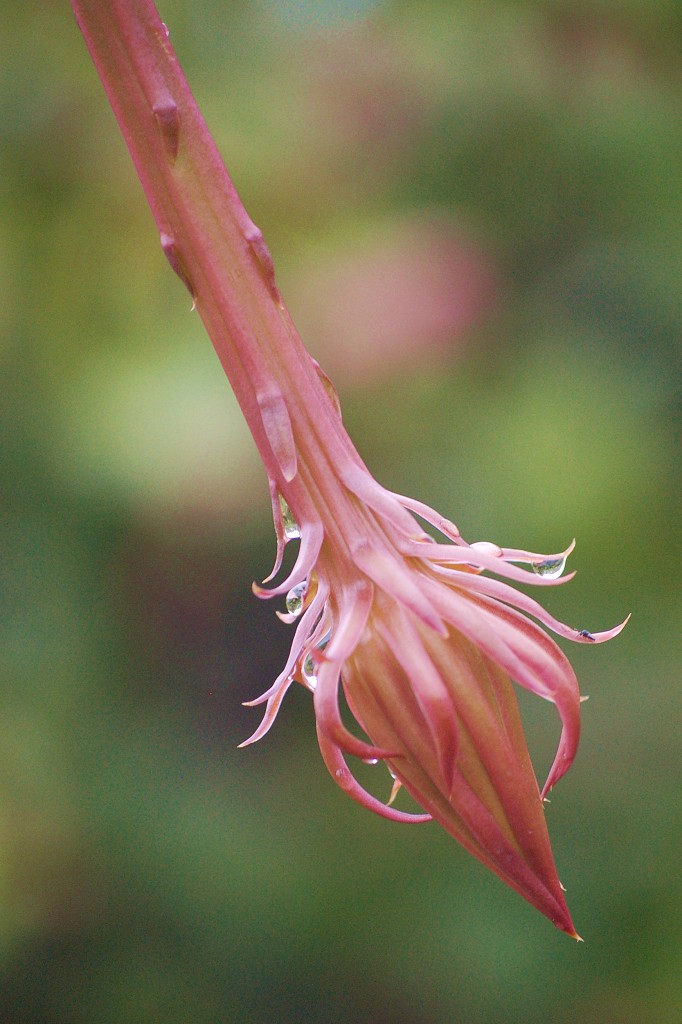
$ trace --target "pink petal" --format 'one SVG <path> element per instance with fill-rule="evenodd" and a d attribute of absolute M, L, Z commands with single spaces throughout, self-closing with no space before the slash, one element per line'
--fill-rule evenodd
<path fill-rule="evenodd" d="M 562 721 L 562 730 L 558 751 L 543 790 L 543 795 L 568 769 L 576 753 L 580 730 L 580 702 L 578 684 L 569 662 L 554 642 L 536 625 L 514 610 L 489 598 L 471 595 L 445 588 L 434 582 L 428 588 L 434 604 L 442 615 L 506 671 L 518 684 L 555 704 Z"/>
<path fill-rule="evenodd" d="M 462 574 L 455 570 L 443 570 L 434 566 L 434 571 L 451 581 L 455 586 L 499 600 L 533 616 L 558 635 L 578 643 L 602 643 L 618 635 L 627 623 L 629 616 L 624 622 L 609 630 L 595 633 L 586 633 L 566 625 L 552 616 L 539 602 L 501 581 L 490 577 L 471 574 Z"/>
<path fill-rule="evenodd" d="M 333 741 L 334 745 L 341 748 L 347 753 L 362 759 L 382 759 L 393 756 L 391 753 L 367 743 L 350 733 L 341 720 L 338 699 L 340 672 L 338 664 L 331 662 L 323 662 L 320 667 L 313 696 L 318 732 L 323 734 Z"/>
<path fill-rule="evenodd" d="M 568 582 L 576 574 L 570 573 L 555 579 L 544 577 L 520 568 L 480 548 L 458 544 L 418 543 L 407 541 L 399 541 L 399 548 L 405 555 L 436 563 L 448 563 L 453 566 L 458 564 L 470 566 L 490 571 L 497 575 L 535 586 L 553 586 Z M 466 585 L 466 581 L 462 580 L 462 586 Z"/>
<path fill-rule="evenodd" d="M 296 585 L 304 581 L 312 572 L 317 562 L 324 539 L 324 528 L 320 522 L 313 522 L 306 525 L 302 532 L 298 556 L 289 576 L 277 586 L 272 588 L 265 588 L 255 583 L 252 584 L 252 589 L 257 598 L 268 599 L 286 593 Z"/>
<path fill-rule="evenodd" d="M 430 814 L 416 814 L 400 811 L 383 803 L 366 791 L 354 777 L 348 768 L 339 747 L 318 727 L 318 740 L 322 757 L 333 779 L 347 795 L 364 807 L 389 820 L 402 823 L 418 823 L 432 820 Z"/>
<path fill-rule="evenodd" d="M 344 599 L 337 616 L 338 622 L 330 643 L 322 656 L 325 661 L 343 662 L 354 650 L 364 631 L 372 606 L 374 591 L 373 585 L 362 580 L 358 582 L 344 592 Z"/>
<path fill-rule="evenodd" d="M 238 748 L 243 748 L 256 742 L 262 738 L 270 729 L 274 722 L 284 697 L 294 679 L 289 678 L 284 680 L 279 686 L 276 692 L 268 698 L 266 710 L 260 724 L 253 734 L 244 741 L 238 744 Z"/>
<path fill-rule="evenodd" d="M 273 520 L 277 543 L 275 563 L 271 572 L 263 582 L 267 583 L 277 575 L 282 563 L 286 542 L 282 512 L 280 503 L 279 492 L 276 485 L 272 479 L 269 479 L 269 486 L 272 506 Z"/>
<path fill-rule="evenodd" d="M 397 608 L 393 614 L 389 625 L 384 617 L 377 616 L 375 628 L 391 650 L 407 678 L 412 681 L 412 690 L 423 715 L 437 755 L 440 771 L 448 789 L 452 784 L 458 748 L 458 724 L 450 690 L 428 653 L 417 631 L 404 610 Z"/>
<path fill-rule="evenodd" d="M 341 475 L 342 481 L 347 488 L 392 527 L 399 531 L 400 535 L 410 538 L 427 536 L 411 514 L 407 511 L 402 502 L 398 500 L 389 492 L 376 482 L 364 465 L 356 464 L 342 468 Z"/>
<path fill-rule="evenodd" d="M 315 625 L 316 618 L 322 612 L 329 593 L 329 583 L 325 580 L 319 580 L 318 589 L 311 603 L 301 617 L 295 632 L 287 661 L 284 668 L 275 681 L 264 693 L 252 701 L 244 702 L 245 706 L 256 706 L 266 701 L 276 693 L 282 682 L 292 676 L 294 669 L 309 636 Z"/>
<path fill-rule="evenodd" d="M 358 568 L 402 605 L 410 610 L 427 625 L 442 635 L 446 635 L 447 631 L 441 619 L 434 612 L 417 584 L 415 575 L 403 561 L 388 551 L 371 544 L 364 539 L 352 545 L 352 556 Z"/>

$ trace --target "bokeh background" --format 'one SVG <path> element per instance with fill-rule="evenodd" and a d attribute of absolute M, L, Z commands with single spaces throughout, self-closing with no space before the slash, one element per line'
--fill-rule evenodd
<path fill-rule="evenodd" d="M 274 541 L 264 475 L 233 397 L 185 291 L 166 265 L 137 179 L 66 2 L 3 1 L 0 41 L 0 431 L 0 673 L 0 1019 L 17 1024 L 189 1022 L 453 1024 L 677 1021 L 681 1003 L 679 405 L 682 259 L 682 6 L 676 1 L 337 0 L 164 0 L 160 11 L 241 194 L 274 251 L 279 283 L 307 344 L 339 386 L 346 424 L 379 480 L 441 508 L 472 539 L 553 552 L 577 537 L 575 582 L 545 594 L 552 612 L 581 627 L 605 629 L 633 612 L 626 633 L 605 647 L 570 651 L 587 695 L 581 756 L 547 809 L 557 862 L 584 945 L 575 946 L 434 826 L 398 827 L 360 810 L 334 786 L 317 754 L 309 695 L 296 689 L 266 741 L 239 752 L 259 713 L 241 706 L 279 673 L 291 633 L 249 589 L 271 569 Z M 559 728 L 550 705 L 521 700 L 539 772 L 546 770 Z"/>

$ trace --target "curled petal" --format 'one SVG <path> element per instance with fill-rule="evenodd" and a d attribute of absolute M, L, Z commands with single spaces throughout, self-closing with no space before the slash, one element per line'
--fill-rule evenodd
<path fill-rule="evenodd" d="M 368 792 L 357 781 L 348 768 L 340 748 L 325 733 L 318 725 L 318 742 L 323 759 L 334 781 L 343 789 L 345 793 L 362 806 L 389 820 L 402 823 L 418 823 L 432 820 L 430 814 L 413 814 L 398 810 L 382 802 Z"/>
<path fill-rule="evenodd" d="M 502 556 L 505 560 L 536 565 L 546 562 L 557 562 L 565 561 L 575 548 L 576 542 L 574 538 L 565 551 L 553 554 L 549 554 L 535 553 L 520 549 L 502 548 L 501 550 Z"/>
<path fill-rule="evenodd" d="M 302 531 L 299 552 L 295 563 L 290 574 L 282 583 L 272 588 L 265 588 L 257 584 L 252 584 L 252 589 L 257 598 L 268 599 L 286 593 L 295 586 L 303 582 L 312 572 L 317 562 L 324 538 L 324 530 L 321 522 L 313 522 L 306 525 Z"/>
<path fill-rule="evenodd" d="M 338 703 L 338 693 L 340 677 L 340 667 L 333 662 L 323 662 L 318 673 L 317 682 L 314 692 L 314 703 L 318 729 L 318 734 L 323 733 L 338 747 L 347 753 L 362 759 L 384 759 L 395 755 L 390 752 L 370 744 L 353 735 L 342 722 Z"/>
<path fill-rule="evenodd" d="M 315 627 L 317 617 L 322 613 L 329 593 L 329 585 L 326 581 L 320 580 L 318 589 L 311 603 L 301 617 L 294 635 L 289 655 L 284 668 L 270 688 L 257 698 L 251 701 L 245 702 L 245 706 L 257 706 L 274 696 L 283 682 L 293 675 L 295 667 L 311 632 Z"/>
<path fill-rule="evenodd" d="M 501 581 L 485 576 L 467 574 L 463 577 L 455 570 L 444 570 L 439 567 L 434 567 L 434 571 L 467 590 L 493 598 L 519 609 L 525 613 L 531 615 L 552 631 L 566 639 L 580 643 L 602 643 L 618 635 L 627 623 L 629 616 L 620 624 L 610 630 L 592 633 L 568 626 L 554 617 L 536 600 Z"/>
<path fill-rule="evenodd" d="M 269 730 L 274 722 L 284 697 L 293 681 L 292 677 L 282 681 L 276 691 L 268 698 L 266 709 L 260 724 L 253 734 L 244 741 L 237 745 L 240 749 L 256 742 L 262 738 Z"/>
<path fill-rule="evenodd" d="M 576 573 L 571 573 L 555 578 L 535 574 L 509 563 L 499 556 L 491 554 L 481 547 L 465 546 L 461 544 L 441 544 L 434 542 L 427 544 L 422 544 L 409 541 L 403 541 L 398 545 L 403 554 L 434 563 L 444 563 L 452 566 L 462 565 L 490 571 L 497 575 L 530 585 L 551 586 L 568 582 Z"/>
<path fill-rule="evenodd" d="M 429 506 L 422 502 L 394 492 L 390 492 L 395 499 L 404 507 L 424 520 L 434 527 L 447 537 L 458 543 L 463 543 L 459 530 L 455 524 L 441 515 Z"/>

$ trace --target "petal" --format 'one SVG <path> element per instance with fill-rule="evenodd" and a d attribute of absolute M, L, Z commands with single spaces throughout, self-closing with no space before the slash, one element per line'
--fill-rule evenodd
<path fill-rule="evenodd" d="M 452 697 L 447 685 L 425 647 L 417 630 L 404 610 L 399 607 L 376 618 L 376 630 L 392 651 L 402 670 L 412 684 L 412 689 L 422 714 L 429 733 L 429 739 L 435 749 L 441 774 L 447 789 L 451 788 L 458 749 L 458 724 Z M 377 679 L 376 686 L 381 689 L 383 680 Z"/>
<path fill-rule="evenodd" d="M 404 561 L 388 551 L 361 539 L 352 546 L 351 552 L 357 567 L 387 593 L 441 635 L 446 635 L 447 630 L 439 616 L 435 614 L 419 587 L 419 578 Z"/>
<path fill-rule="evenodd" d="M 574 538 L 565 551 L 553 554 L 549 554 L 535 553 L 520 549 L 501 548 L 502 557 L 506 560 L 531 564 L 531 565 L 549 561 L 556 562 L 565 561 L 575 548 L 576 542 Z"/>
<path fill-rule="evenodd" d="M 340 663 L 346 660 L 357 645 L 366 626 L 372 606 L 374 594 L 373 584 L 360 580 L 346 591 L 337 616 L 338 624 L 328 647 L 323 654 L 323 660 Z"/>
<path fill-rule="evenodd" d="M 322 662 L 317 677 L 317 682 L 313 696 L 318 733 L 327 736 L 333 743 L 347 753 L 362 759 L 382 759 L 393 756 L 390 752 L 361 740 L 350 732 L 342 722 L 338 701 L 338 693 L 340 677 L 340 666 L 333 662 Z"/>
<path fill-rule="evenodd" d="M 431 814 L 416 814 L 400 811 L 380 801 L 364 789 L 351 773 L 346 764 L 340 749 L 318 726 L 318 740 L 322 757 L 334 781 L 343 789 L 345 793 L 362 806 L 389 820 L 402 823 L 417 823 L 431 820 Z"/>
<path fill-rule="evenodd" d="M 394 492 L 390 492 L 392 496 L 398 500 L 401 505 L 434 527 L 447 537 L 458 543 L 464 543 L 460 535 L 459 530 L 456 525 L 426 504 L 415 499 Z"/>
<path fill-rule="evenodd" d="M 282 512 L 282 508 L 280 502 L 279 492 L 275 483 L 272 479 L 269 479 L 269 486 L 272 506 L 273 520 L 276 536 L 276 542 L 277 544 L 275 562 L 271 573 L 267 576 L 263 582 L 267 583 L 277 575 L 282 563 L 286 542 Z"/>
<path fill-rule="evenodd" d="M 274 722 L 284 697 L 293 681 L 292 677 L 282 681 L 276 691 L 268 698 L 266 709 L 260 724 L 251 736 L 244 741 L 238 744 L 238 748 L 243 748 L 256 742 L 262 738 L 269 730 Z"/>
<path fill-rule="evenodd" d="M 268 599 L 286 593 L 293 587 L 307 579 L 314 569 L 321 550 L 324 537 L 324 530 L 321 522 L 310 522 L 302 530 L 298 556 L 289 576 L 277 586 L 272 588 L 265 588 L 255 583 L 252 584 L 252 589 L 257 598 Z"/>
<path fill-rule="evenodd" d="M 580 697 L 577 681 L 569 662 L 557 645 L 535 624 L 514 610 L 491 599 L 444 587 L 434 581 L 428 587 L 434 605 L 445 619 L 472 641 L 507 672 L 518 684 L 555 704 L 562 721 L 562 731 L 556 756 L 542 792 L 543 796 L 570 767 L 577 749 L 580 731 Z"/>
<path fill-rule="evenodd" d="M 346 466 L 341 471 L 341 478 L 345 486 L 369 508 L 406 538 L 415 539 L 427 536 L 413 517 L 407 510 L 402 502 L 376 482 L 364 465 L 360 463 Z"/>
<path fill-rule="evenodd" d="M 555 618 L 536 600 L 503 582 L 490 577 L 471 574 L 462 579 L 457 570 L 448 571 L 436 566 L 433 570 L 456 585 L 503 602 L 533 616 L 558 635 L 578 643 L 601 643 L 613 638 L 621 632 L 630 617 L 617 626 L 609 630 L 595 633 L 587 633 L 568 626 Z"/>
<path fill-rule="evenodd" d="M 317 617 L 322 613 L 329 593 L 329 584 L 324 580 L 320 580 L 317 591 L 311 603 L 301 617 L 295 632 L 287 661 L 284 668 L 272 685 L 262 694 L 252 701 L 244 702 L 245 706 L 256 706 L 266 701 L 275 695 L 283 681 L 292 676 L 297 662 L 310 635 L 315 626 Z"/>
<path fill-rule="evenodd" d="M 467 565 L 490 571 L 497 575 L 531 585 L 552 586 L 568 582 L 576 574 L 572 573 L 553 579 L 541 576 L 504 561 L 500 556 L 494 555 L 483 549 L 461 544 L 418 543 L 411 541 L 399 541 L 399 548 L 404 555 L 435 563 L 446 563 L 452 565 Z"/>

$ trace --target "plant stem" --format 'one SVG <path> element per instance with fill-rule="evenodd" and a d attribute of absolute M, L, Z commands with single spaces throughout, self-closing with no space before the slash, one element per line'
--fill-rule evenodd
<path fill-rule="evenodd" d="M 71 0 L 74 13 L 133 159 L 159 231 L 161 244 L 169 263 L 187 287 L 202 318 L 252 432 L 269 476 L 283 494 L 297 473 L 297 455 L 311 445 L 320 454 L 315 438 L 324 433 L 325 448 L 333 437 L 336 461 L 358 461 L 318 367 L 303 347 L 277 289 L 272 258 L 260 231 L 252 222 L 242 204 L 192 94 L 169 39 L 169 34 L 151 0 Z"/>

